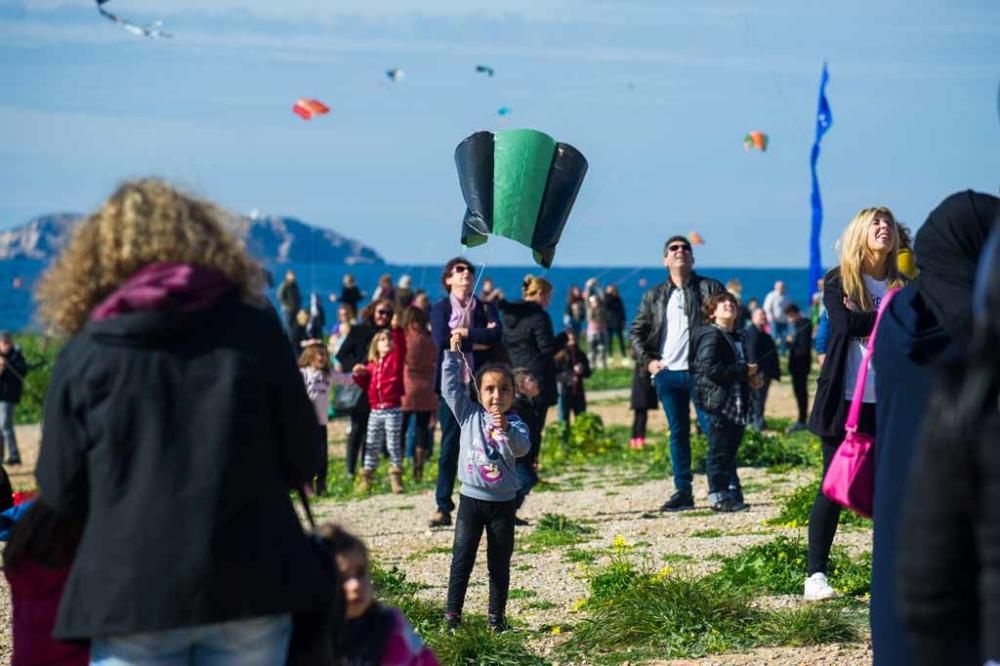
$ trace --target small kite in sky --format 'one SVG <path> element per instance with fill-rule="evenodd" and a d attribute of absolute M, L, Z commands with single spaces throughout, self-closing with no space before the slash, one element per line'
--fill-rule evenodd
<path fill-rule="evenodd" d="M 162 24 L 159 20 L 148 26 L 143 26 L 124 19 L 104 9 L 102 6 L 111 0 L 96 0 L 98 10 L 101 15 L 115 23 L 131 34 L 144 37 L 154 38 L 173 38 L 172 34 L 165 32 L 160 29 Z"/>
<path fill-rule="evenodd" d="M 696 246 L 700 246 L 706 244 L 703 238 L 697 231 L 691 231 L 689 235 L 689 239 L 692 245 Z"/>
<path fill-rule="evenodd" d="M 405 71 L 401 69 L 390 69 L 386 71 L 386 75 L 389 80 L 396 82 L 404 78 L 405 78 Z"/>
<path fill-rule="evenodd" d="M 319 101 L 314 99 L 307 99 L 303 98 L 298 100 L 292 107 L 293 112 L 300 116 L 304 120 L 309 120 L 316 116 L 329 113 L 330 109 L 326 105 Z"/>
<path fill-rule="evenodd" d="M 766 152 L 768 143 L 768 135 L 759 131 L 750 131 L 744 138 L 744 151 L 757 150 L 761 152 Z"/>
<path fill-rule="evenodd" d="M 478 73 L 486 73 L 489 77 L 493 77 L 495 72 L 493 68 L 489 66 L 485 65 L 477 65 L 474 70 Z"/>
<path fill-rule="evenodd" d="M 511 110 L 507 107 L 503 106 L 505 107 L 500 107 L 496 113 L 500 116 L 505 116 L 509 114 L 510 114 Z"/>

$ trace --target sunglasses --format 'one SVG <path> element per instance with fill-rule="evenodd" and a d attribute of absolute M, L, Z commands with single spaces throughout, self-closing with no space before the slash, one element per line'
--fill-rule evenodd
<path fill-rule="evenodd" d="M 672 252 L 681 251 L 690 252 L 692 248 L 688 245 L 684 244 L 674 244 L 669 246 L 668 245 L 668 250 Z"/>
<path fill-rule="evenodd" d="M 393 314 L 392 310 L 383 309 L 375 310 L 375 314 L 379 315 L 388 316 Z"/>
<path fill-rule="evenodd" d="M 458 274 L 466 272 L 472 272 L 471 268 L 465 265 L 459 264 L 452 268 L 452 273 Z"/>

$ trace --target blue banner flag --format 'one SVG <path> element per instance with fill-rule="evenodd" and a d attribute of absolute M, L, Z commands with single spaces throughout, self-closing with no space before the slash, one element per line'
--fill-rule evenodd
<path fill-rule="evenodd" d="M 820 241 L 822 222 L 822 205 L 816 171 L 816 166 L 819 155 L 821 139 L 833 123 L 832 113 L 824 91 L 829 78 L 826 63 L 824 63 L 820 84 L 815 137 L 810 158 L 812 189 L 811 195 L 812 217 L 812 224 L 810 246 L 809 284 L 811 289 L 815 288 L 817 282 L 824 274 L 821 256 Z"/>

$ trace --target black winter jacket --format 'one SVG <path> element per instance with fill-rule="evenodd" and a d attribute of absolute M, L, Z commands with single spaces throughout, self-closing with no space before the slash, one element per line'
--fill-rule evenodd
<path fill-rule="evenodd" d="M 554 335 L 551 319 L 546 311 L 540 304 L 530 301 L 508 301 L 502 300 L 497 302 L 497 307 L 501 315 L 503 324 L 503 340 L 511 359 L 512 367 L 524 367 L 529 369 L 538 381 L 541 391 L 535 403 L 548 407 L 557 403 L 558 395 L 554 355 L 560 348 Z"/>
<path fill-rule="evenodd" d="M 843 438 L 847 412 L 844 385 L 850 338 L 871 336 L 877 312 L 854 312 L 846 308 L 843 302 L 844 295 L 839 268 L 833 268 L 825 277 L 823 300 L 829 316 L 829 331 L 827 340 L 826 355 L 818 380 L 816 395 L 808 426 L 811 433 L 821 437 Z"/>
<path fill-rule="evenodd" d="M 55 364 L 45 401 L 44 429 L 36 474 L 42 499 L 59 513 L 86 514 L 86 527 L 62 597 L 54 637 L 61 639 L 83 639 L 171 629 L 321 608 L 330 602 L 332 591 L 323 589 L 321 567 L 292 507 L 288 490 L 303 485 L 315 473 L 315 413 L 274 310 L 245 305 L 230 295 L 209 310 L 192 313 L 138 312 L 89 323 L 64 346 Z"/>
<path fill-rule="evenodd" d="M 18 403 L 22 397 L 24 378 L 28 371 L 27 364 L 19 348 L 14 346 L 8 354 L 2 355 L 6 361 L 6 367 L 0 374 L 0 401 Z"/>
<path fill-rule="evenodd" d="M 808 373 L 812 362 L 812 322 L 803 318 L 798 321 L 790 334 L 792 340 L 789 346 L 789 371 Z"/>
<path fill-rule="evenodd" d="M 744 392 L 744 404 L 746 404 L 748 371 L 747 363 L 739 361 L 733 344 L 740 344 L 739 334 L 734 332 L 727 341 L 727 334 L 715 325 L 705 325 L 696 331 L 691 350 L 692 395 L 695 405 L 707 413 L 715 415 L 720 413 L 731 391 L 736 390 Z"/>
<path fill-rule="evenodd" d="M 665 282 L 647 291 L 641 300 L 637 314 L 631 325 L 629 334 L 634 356 L 648 380 L 646 369 L 650 361 L 660 360 L 666 332 L 666 309 L 671 293 L 677 288 L 668 277 Z M 703 320 L 701 306 L 710 296 L 725 290 L 719 281 L 693 273 L 684 289 L 686 293 L 686 312 L 691 338 Z"/>
<path fill-rule="evenodd" d="M 743 334 L 747 356 L 749 362 L 758 364 L 758 370 L 767 378 L 773 380 L 780 380 L 780 364 L 776 345 L 773 338 L 766 332 L 759 329 L 755 325 L 751 325 L 745 329 Z"/>

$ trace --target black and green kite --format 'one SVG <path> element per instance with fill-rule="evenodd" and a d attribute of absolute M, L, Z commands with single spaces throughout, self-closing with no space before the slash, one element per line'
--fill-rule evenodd
<path fill-rule="evenodd" d="M 471 135 L 457 146 L 455 156 L 461 188 L 467 207 L 462 227 L 461 244 L 471 247 L 485 243 L 491 234 L 507 237 L 532 249 L 535 262 L 547 268 L 551 266 L 557 245 L 587 170 L 587 161 L 578 150 L 567 144 L 559 143 L 542 132 L 526 129 L 513 129 L 495 133 L 483 131 Z"/>

